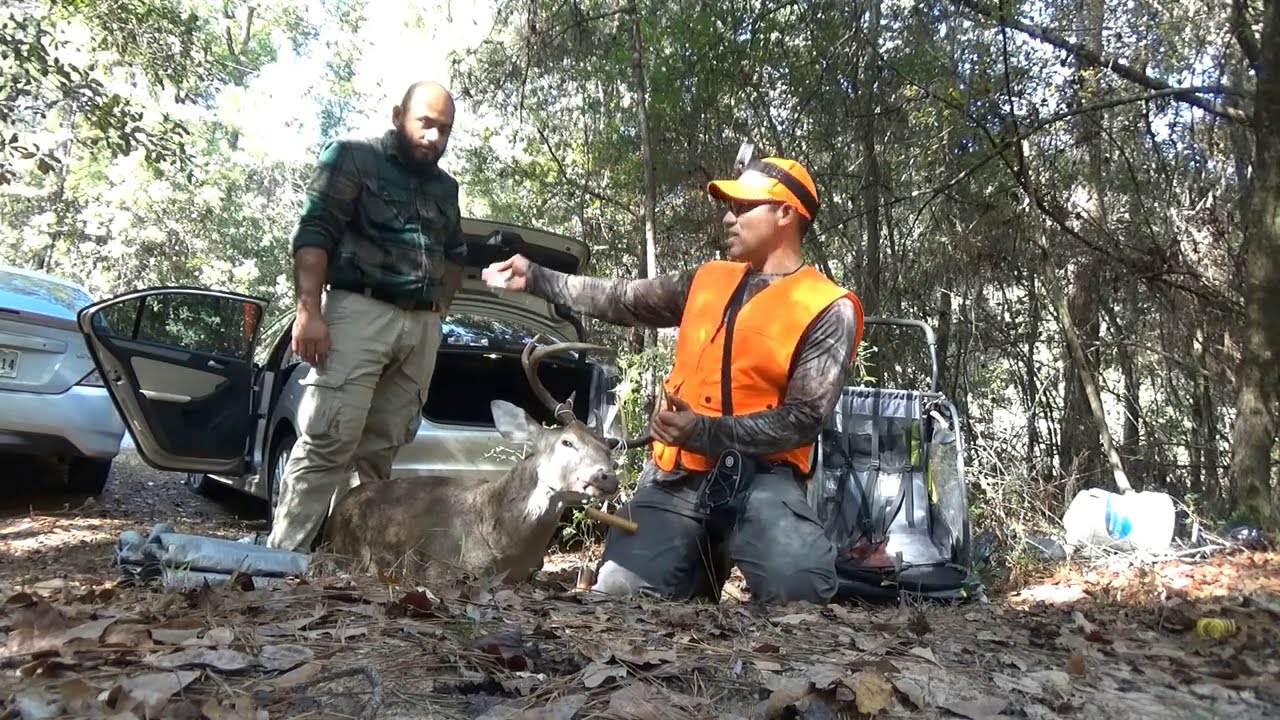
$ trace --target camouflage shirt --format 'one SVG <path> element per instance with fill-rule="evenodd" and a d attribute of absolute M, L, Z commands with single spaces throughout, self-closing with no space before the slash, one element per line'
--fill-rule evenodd
<path fill-rule="evenodd" d="M 462 236 L 457 181 L 438 167 L 426 173 L 412 171 L 398 156 L 394 129 L 379 137 L 332 140 L 325 144 L 307 188 L 306 199 L 292 241 L 293 253 L 304 247 L 323 247 L 329 254 L 326 282 L 333 286 L 351 289 L 369 287 L 398 299 L 443 299 L 443 259 L 464 262 L 466 251 Z"/>
<path fill-rule="evenodd" d="M 717 417 L 699 416 L 698 424 L 684 448 L 714 458 L 730 447 L 757 456 L 797 447 L 813 441 L 836 402 L 843 386 L 858 324 L 853 303 L 843 297 L 824 310 L 802 336 L 795 353 L 784 399 L 777 408 L 743 415 Z M 567 305 L 578 312 L 619 325 L 633 326 L 674 327 L 679 325 L 695 270 L 638 280 L 595 278 L 563 274 L 531 263 L 527 287 L 532 294 Z M 744 299 L 745 303 L 782 275 L 751 272 Z M 683 473 L 660 473 L 666 482 Z"/>

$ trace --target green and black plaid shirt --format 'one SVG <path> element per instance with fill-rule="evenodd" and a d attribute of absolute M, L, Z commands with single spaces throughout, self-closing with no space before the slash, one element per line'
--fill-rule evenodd
<path fill-rule="evenodd" d="M 443 300 L 445 294 L 442 279 L 445 258 L 462 264 L 467 253 L 462 235 L 457 181 L 438 167 L 427 174 L 413 173 L 397 155 L 394 129 L 379 137 L 331 140 L 325 144 L 308 186 L 303 210 L 292 239 L 292 248 L 321 247 L 330 254 L 326 282 L 335 288 L 360 289 L 367 287 L 399 300 Z"/>

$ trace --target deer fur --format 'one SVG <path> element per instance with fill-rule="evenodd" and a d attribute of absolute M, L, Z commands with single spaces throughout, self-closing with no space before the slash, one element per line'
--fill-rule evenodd
<path fill-rule="evenodd" d="M 355 564 L 357 570 L 380 570 L 413 579 L 442 580 L 464 573 L 487 579 L 505 572 L 505 581 L 513 583 L 528 579 L 540 566 L 566 505 L 613 495 L 619 488 L 609 444 L 575 419 L 557 428 L 544 428 L 519 407 L 497 399 L 490 404 L 497 429 L 506 440 L 531 446 L 531 451 L 501 478 L 469 482 L 450 477 L 402 477 L 359 485 L 340 499 L 326 523 L 325 541 L 330 551 Z"/>

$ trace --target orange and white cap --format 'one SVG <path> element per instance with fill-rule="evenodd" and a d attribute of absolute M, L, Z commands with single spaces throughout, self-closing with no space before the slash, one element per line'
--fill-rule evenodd
<path fill-rule="evenodd" d="M 707 187 L 709 194 L 720 200 L 755 202 L 777 202 L 790 205 L 810 220 L 814 219 L 819 207 L 816 187 L 809 173 L 800 163 L 787 159 L 770 157 L 750 162 L 737 179 L 711 181 Z"/>

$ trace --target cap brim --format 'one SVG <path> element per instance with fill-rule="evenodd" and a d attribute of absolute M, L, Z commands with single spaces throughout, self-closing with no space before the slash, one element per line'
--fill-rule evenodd
<path fill-rule="evenodd" d="M 737 180 L 717 180 L 708 183 L 707 190 L 712 197 L 721 200 L 756 201 L 767 201 L 773 199 L 767 190 L 757 185 L 749 185 Z"/>

